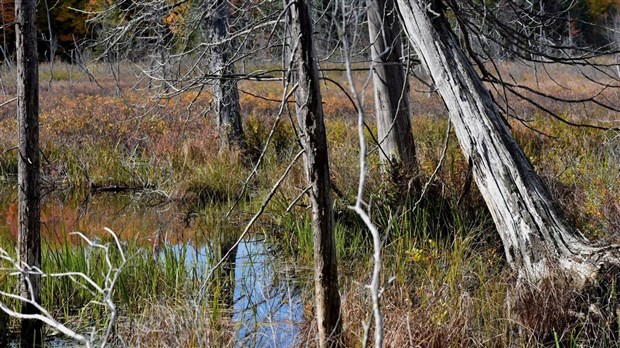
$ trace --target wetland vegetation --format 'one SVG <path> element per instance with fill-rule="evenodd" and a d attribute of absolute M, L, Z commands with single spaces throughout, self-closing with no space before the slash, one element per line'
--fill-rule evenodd
<path fill-rule="evenodd" d="M 257 175 L 247 180 L 272 127 L 279 104 L 242 94 L 241 101 L 249 152 L 219 151 L 212 118 L 201 114 L 203 99 L 197 99 L 193 109 L 186 109 L 186 101 L 196 96 L 190 94 L 164 100 L 127 90 L 118 97 L 102 66 L 98 69 L 102 89 L 78 76 L 72 81 L 59 79 L 50 90 L 41 90 L 41 124 L 44 195 L 42 212 L 43 272 L 81 271 L 102 282 L 103 257 L 70 232 L 79 231 L 90 237 L 110 242 L 104 226 L 116 231 L 129 257 L 113 296 L 121 313 L 116 332 L 118 344 L 151 346 L 246 345 L 255 346 L 312 345 L 312 236 L 306 200 L 291 201 L 305 188 L 302 162 L 297 163 L 249 234 L 237 248 L 235 261 L 205 284 L 206 273 L 236 239 L 297 150 L 289 122 L 278 123 Z M 442 164 L 421 201 L 418 193 L 407 189 L 408 174 L 397 171 L 382 175 L 377 151 L 370 152 L 368 185 L 373 219 L 385 234 L 384 252 L 386 344 L 390 346 L 419 344 L 423 346 L 495 345 L 576 342 L 591 335 L 606 335 L 613 324 L 597 318 L 569 319 L 560 304 L 545 303 L 532 314 L 532 324 L 517 335 L 513 331 L 505 300 L 514 278 L 505 258 L 492 219 L 475 187 L 462 195 L 468 167 L 451 132 Z M 514 121 L 512 131 L 572 221 L 591 236 L 617 243 L 620 220 L 618 167 L 620 139 L 617 132 L 578 128 L 536 116 L 537 133 Z M 353 346 L 360 340 L 369 299 L 364 287 L 371 271 L 372 240 L 359 217 L 347 207 L 354 203 L 358 172 L 355 110 L 337 87 L 327 85 L 325 95 L 326 123 L 335 192 L 336 245 L 341 269 L 344 333 Z M 44 307 L 82 333 L 105 325 L 106 311 L 91 303 L 94 295 L 69 279 L 45 278 L 42 286 Z M 419 108 L 412 119 L 420 168 L 420 180 L 426 183 L 442 158 L 447 120 L 440 98 L 412 91 L 413 108 Z M 3 108 L 0 123 L 2 147 L 0 205 L 0 239 L 5 250 L 14 250 L 17 235 L 16 180 L 15 122 L 10 108 Z M 239 86 L 271 98 L 277 96 L 277 84 L 246 82 Z M 15 279 L 4 275 L 3 289 L 11 289 Z M 599 118 L 613 120 L 615 115 L 601 111 Z M 201 300 L 198 296 L 205 285 L 208 296 Z M 508 66 L 527 77 L 525 68 Z M 523 103 L 523 112 L 537 112 Z M 19 321 L 8 320 L 9 330 Z M 229 218 L 224 218 L 237 200 Z"/>
<path fill-rule="evenodd" d="M 1 1 L 0 120 L 0 346 L 305 347 L 417 347 L 617 346 L 620 339 L 620 108 L 620 52 L 618 35 L 620 4 L 613 1 L 533 1 L 376 0 L 332 2 L 284 1 L 283 7 L 270 1 L 90 1 L 86 4 L 35 4 L 34 0 Z M 69 21 L 81 24 L 71 30 L 60 24 Z"/>

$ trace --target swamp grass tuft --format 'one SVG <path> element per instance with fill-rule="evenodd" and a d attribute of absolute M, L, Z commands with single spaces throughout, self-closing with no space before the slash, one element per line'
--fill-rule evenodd
<path fill-rule="evenodd" d="M 502 244 L 475 184 L 465 191 L 468 165 L 451 133 L 445 159 L 418 205 L 419 189 L 409 189 L 410 174 L 397 171 L 382 175 L 377 148 L 369 139 L 367 196 L 372 218 L 384 235 L 383 310 L 386 317 L 386 345 L 444 347 L 617 345 L 617 280 L 611 278 L 599 289 L 586 292 L 597 308 L 579 308 L 560 282 L 549 284 L 544 293 L 521 293 L 522 318 L 515 318 L 506 304 L 516 282 L 504 259 Z M 182 202 L 189 215 L 209 220 L 204 237 L 196 237 L 195 243 L 210 243 L 217 231 L 229 227 L 235 233 L 245 224 L 299 148 L 289 121 L 282 118 L 256 176 L 248 181 L 248 188 L 228 222 L 221 220 L 231 202 L 235 202 L 265 143 L 281 104 L 241 94 L 248 155 L 218 150 L 214 121 L 200 116 L 208 108 L 209 98 L 189 92 L 172 99 L 145 98 L 143 93 L 127 90 L 123 97 L 116 96 L 113 81 L 100 80 L 105 90 L 89 83 L 69 80 L 55 81 L 51 91 L 42 90 L 41 113 L 43 179 L 75 191 L 95 185 L 143 186 L 165 198 Z M 235 346 L 233 323 L 225 307 L 213 299 L 197 305 L 193 300 L 201 285 L 201 267 L 187 248 L 188 238 L 171 236 L 179 245 L 161 244 L 157 255 L 140 239 L 129 236 L 126 246 L 130 259 L 114 294 L 122 313 L 118 331 L 133 346 Z M 539 134 L 516 122 L 510 122 L 516 138 L 569 218 L 589 237 L 620 241 L 620 174 L 620 138 L 616 133 L 571 127 L 535 113 L 528 105 L 514 104 L 532 119 L 528 125 L 541 130 Z M 333 86 L 324 89 L 326 121 L 334 199 L 337 250 L 340 262 L 345 336 L 351 347 L 360 345 L 363 319 L 367 317 L 371 301 L 365 288 L 371 272 L 372 242 L 358 216 L 347 207 L 354 202 L 359 174 L 359 152 L 355 114 L 345 97 Z M 304 290 L 306 320 L 301 341 L 313 342 L 312 283 L 312 236 L 307 199 L 302 193 L 307 187 L 303 166 L 297 163 L 252 232 L 264 234 L 275 249 L 296 260 Z M 411 88 L 416 107 L 412 125 L 416 139 L 420 184 L 424 184 L 440 161 L 447 122 L 444 108 L 438 96 L 417 93 Z M 45 279 L 43 303 L 61 317 L 84 328 L 101 323 L 106 317 L 99 307 L 89 303 L 93 296 L 67 279 Z M 81 244 L 68 241 L 43 247 L 44 271 L 79 270 L 101 281 L 102 258 Z M 11 145 L 16 142 L 13 108 L 0 109 L 0 188 L 14 190 L 17 159 Z M 281 97 L 281 84 L 241 82 L 239 87 L 273 100 Z M 207 283 L 211 299 L 223 298 L 225 282 Z M 0 245 L 12 251 L 13 243 L 2 235 Z M 2 289 L 14 287 L 13 277 L 0 282 Z M 288 209 L 291 201 L 299 196 L 299 201 Z M 207 260 L 217 259 L 218 255 L 206 255 Z M 377 133 L 369 118 L 370 131 Z M 61 215 L 74 216 L 68 209 Z"/>

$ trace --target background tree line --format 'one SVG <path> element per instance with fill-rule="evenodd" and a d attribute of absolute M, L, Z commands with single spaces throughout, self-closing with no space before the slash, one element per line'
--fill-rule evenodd
<path fill-rule="evenodd" d="M 142 5 L 153 6 L 157 3 L 175 5 L 173 1 L 150 2 L 128 1 L 114 2 L 115 10 L 108 14 L 105 21 L 89 23 L 98 11 L 106 9 L 113 2 L 98 0 L 43 0 L 38 3 L 37 10 L 39 55 L 41 61 L 47 61 L 55 54 L 50 54 L 50 47 L 55 46 L 61 60 L 71 60 L 70 52 L 79 44 L 105 36 L 110 29 L 129 22 Z M 548 39 L 579 47 L 600 48 L 615 44 L 620 22 L 619 18 L 620 4 L 617 0 L 581 0 L 570 2 L 560 0 L 546 1 L 539 0 L 524 2 L 533 14 L 522 22 L 524 31 L 536 31 L 542 34 Z M 177 53 L 186 46 L 179 42 L 197 42 L 201 39 L 195 32 L 188 37 L 187 31 L 194 31 L 191 27 L 192 10 L 200 1 L 183 1 L 180 5 L 152 20 L 161 22 L 161 36 L 167 41 L 177 40 L 174 49 Z M 15 0 L 0 0 L 0 41 L 1 45 L 0 60 L 15 56 L 15 31 L 11 23 L 15 22 Z M 329 1 L 318 1 L 315 8 L 319 14 L 316 18 L 316 29 L 326 34 L 317 39 L 317 49 L 326 54 L 333 48 L 333 44 L 338 41 L 333 22 L 337 18 Z M 504 21 L 521 19 L 511 0 L 478 0 L 472 2 L 486 7 Z M 260 7 L 253 5 L 254 9 L 244 13 L 243 21 L 250 22 L 264 16 L 263 10 L 271 5 L 262 3 Z M 132 59 L 143 59 L 148 53 L 134 46 Z M 88 46 L 96 51 L 102 48 L 95 46 Z M 150 40 L 158 40 L 151 36 Z M 497 54 L 502 54 L 499 48 Z"/>
<path fill-rule="evenodd" d="M 442 97 L 473 177 L 491 214 L 504 245 L 507 263 L 516 271 L 519 285 L 530 286 L 562 276 L 578 291 L 595 281 L 605 267 L 620 265 L 617 246 L 600 247 L 589 241 L 566 219 L 511 132 L 506 116 L 515 116 L 507 96 L 517 96 L 564 122 L 573 123 L 536 102 L 535 96 L 569 103 L 594 104 L 617 112 L 618 106 L 599 94 L 582 99 L 568 99 L 503 78 L 494 59 L 505 58 L 540 63 L 549 61 L 565 65 L 586 65 L 603 73 L 599 83 L 610 89 L 618 88 L 616 77 L 603 70 L 614 65 L 590 59 L 618 51 L 608 25 L 597 24 L 617 16 L 614 2 L 541 2 L 501 1 L 497 2 L 463 1 L 377 1 L 321 4 L 319 13 L 313 14 L 314 5 L 302 0 L 285 1 L 283 9 L 269 2 L 229 2 L 224 0 L 183 2 L 151 1 L 102 3 L 87 20 L 97 29 L 92 52 L 108 60 L 115 78 L 119 72 L 112 65 L 123 60 L 139 61 L 138 69 L 149 79 L 148 89 L 157 89 L 163 99 L 191 90 L 200 94 L 209 86 L 211 101 L 206 111 L 215 113 L 220 151 L 235 148 L 246 153 L 237 86 L 238 79 L 283 81 L 281 108 L 276 123 L 286 111 L 301 149 L 291 165 L 303 154 L 308 188 L 300 195 L 307 194 L 311 208 L 314 249 L 314 280 L 319 346 L 339 346 L 342 329 L 331 179 L 320 80 L 329 67 L 318 68 L 327 60 L 345 65 L 349 84 L 348 95 L 358 111 L 360 146 L 360 176 L 356 202 L 352 207 L 372 233 L 375 265 L 371 287 L 376 347 L 382 346 L 383 321 L 380 308 L 382 236 L 370 218 L 363 184 L 366 171 L 365 111 L 351 74 L 355 64 L 371 57 L 369 67 L 374 87 L 378 139 L 374 139 L 386 171 L 403 166 L 415 194 L 425 194 L 416 181 L 414 141 L 411 134 L 407 76 L 411 50 L 433 81 L 427 84 Z M 35 33 L 32 18 L 26 18 L 30 31 L 17 32 L 18 71 L 23 85 L 19 85 L 20 135 L 20 172 L 20 221 L 27 217 L 19 236 L 34 236 L 19 244 L 27 264 L 40 265 L 40 256 L 32 255 L 40 243 L 37 229 L 38 213 L 38 96 L 35 36 L 46 38 L 51 58 L 59 31 L 52 26 L 51 11 L 55 6 L 45 2 L 48 28 Z M 248 160 L 258 169 L 261 156 Z M 252 63 L 255 69 L 245 70 L 245 61 Z M 588 127 L 606 129 L 597 124 L 579 124 Z M 287 103 L 294 95 L 294 111 Z M 327 35 L 317 35 L 315 28 L 326 31 Z M 265 199 L 266 206 L 278 186 Z M 26 209 L 30 200 L 37 208 Z M 408 40 L 401 40 L 402 27 Z M 413 46 L 404 50 L 405 41 Z M 25 307 L 24 314 L 34 311 Z"/>
<path fill-rule="evenodd" d="M 69 51 L 75 48 L 76 43 L 88 37 L 96 36 L 96 31 L 88 27 L 87 23 L 88 15 L 82 11 L 87 11 L 92 4 L 89 0 L 64 0 L 60 1 L 48 0 L 43 0 L 37 3 L 38 40 L 40 60 L 48 61 L 50 57 L 50 44 L 55 45 L 61 59 L 70 60 Z M 3 54 L 0 58 L 3 60 L 15 54 L 15 28 L 10 24 L 15 22 L 15 0 L 1 0 L 0 5 L 0 25 L 2 29 L 0 33 Z"/>

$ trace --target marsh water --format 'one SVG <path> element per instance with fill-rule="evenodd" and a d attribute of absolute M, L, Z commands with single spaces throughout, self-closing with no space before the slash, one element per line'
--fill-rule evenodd
<path fill-rule="evenodd" d="M 175 204 L 165 204 L 140 195 L 112 194 L 101 194 L 78 197 L 54 193 L 45 196 L 41 215 L 42 241 L 52 247 L 66 243 L 68 232 L 79 231 L 92 238 L 102 236 L 104 227 L 111 228 L 124 242 L 133 242 L 154 254 L 154 258 L 164 262 L 172 256 L 185 265 L 185 269 L 201 278 L 206 277 L 212 266 L 235 242 L 244 222 L 244 218 L 238 218 L 237 225 L 222 221 L 223 213 L 189 213 Z M 241 240 L 228 260 L 222 267 L 228 269 L 234 289 L 232 298 L 227 301 L 238 345 L 246 347 L 285 347 L 295 345 L 303 318 L 302 289 L 298 280 L 298 271 L 295 264 L 289 261 L 260 234 L 254 234 Z M 17 229 L 17 209 L 15 192 L 0 192 L 0 234 L 16 241 Z M 46 346 L 68 346 L 71 342 L 55 336 L 47 340 Z M 159 254 L 161 250 L 166 250 L 166 258 Z"/>

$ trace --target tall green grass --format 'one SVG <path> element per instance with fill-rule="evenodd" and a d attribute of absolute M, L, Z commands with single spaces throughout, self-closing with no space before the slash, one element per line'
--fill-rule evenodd
<path fill-rule="evenodd" d="M 206 264 L 188 263 L 187 247 L 181 246 L 162 245 L 158 255 L 130 240 L 124 247 L 128 260 L 114 289 L 113 299 L 123 315 L 131 317 L 131 313 L 139 313 L 155 303 L 170 301 L 182 301 L 195 297 L 205 275 Z M 84 329 L 93 326 L 100 326 L 110 315 L 100 306 L 93 302 L 101 299 L 89 289 L 89 285 L 76 277 L 44 277 L 42 283 L 42 304 L 59 320 L 72 323 Z M 42 252 L 42 260 L 43 272 L 47 274 L 69 272 L 81 272 L 91 278 L 95 283 L 103 285 L 108 267 L 103 253 L 100 249 L 91 247 L 73 238 L 61 244 L 52 246 L 44 245 Z M 16 291 L 17 277 L 2 271 L 0 287 L 3 291 L 12 292 Z M 0 246 L 6 250 L 14 250 L 14 243 L 3 237 L 0 241 Z M 112 265 L 121 265 L 120 253 L 112 252 Z M 102 240 L 97 243 L 112 245 L 109 249 L 114 250 L 112 240 Z M 216 282 L 210 285 L 211 292 L 219 291 Z M 18 303 L 8 301 L 17 309 Z M 207 304 L 213 308 L 218 308 L 212 303 Z M 12 321 L 12 326 L 16 325 L 16 321 Z"/>
<path fill-rule="evenodd" d="M 592 327 L 593 320 L 576 318 L 569 327 L 547 327 L 536 332 L 535 325 L 518 324 L 506 304 L 515 281 L 503 258 L 503 249 L 490 216 L 475 187 L 457 204 L 466 176 L 467 164 L 452 133 L 443 167 L 418 205 L 419 191 L 406 191 L 408 177 L 397 179 L 380 173 L 378 151 L 371 151 L 366 199 L 373 220 L 384 237 L 383 305 L 387 323 L 386 344 L 395 346 L 487 346 L 576 345 L 597 340 L 613 345 L 609 326 Z M 201 242 L 212 242 L 223 229 L 232 237 L 246 222 L 298 149 L 290 124 L 281 121 L 256 176 L 247 181 L 247 189 L 228 222 L 222 219 L 230 203 L 235 202 L 265 143 L 273 121 L 263 115 L 254 115 L 244 120 L 249 153 L 219 152 L 208 120 L 192 123 L 185 137 L 166 136 L 177 128 L 175 109 L 167 116 L 151 115 L 150 135 L 139 139 L 127 135 L 115 139 L 97 134 L 87 134 L 92 143 L 86 146 L 81 133 L 99 118 L 76 124 L 76 129 L 59 129 L 66 137 L 47 136 L 43 142 L 43 171 L 45 179 L 62 181 L 67 188 L 88 188 L 89 184 L 148 187 L 184 204 L 185 209 L 210 221 Z M 573 222 L 589 236 L 618 240 L 612 232 L 620 228 L 620 208 L 616 205 L 620 187 L 619 160 L 620 139 L 616 133 L 574 128 L 536 116 L 532 125 L 553 136 L 547 137 L 514 124 L 513 132 L 554 195 Z M 196 309 L 191 301 L 201 287 L 201 265 L 188 265 L 187 249 L 163 245 L 158 256 L 137 241 L 128 240 L 125 247 L 130 257 L 114 295 L 127 319 L 158 328 L 133 343 L 178 342 L 164 331 L 168 329 L 196 346 L 208 338 L 223 345 L 232 345 L 225 307 L 217 300 L 224 297 L 221 280 L 207 283 L 208 300 Z M 370 236 L 358 217 L 348 206 L 355 200 L 358 174 L 358 143 L 354 135 L 355 121 L 346 112 L 326 117 L 334 197 L 336 244 L 340 267 L 347 340 L 354 346 L 358 345 L 370 300 L 363 285 L 370 281 L 372 246 Z M 308 202 L 304 196 L 286 213 L 291 200 L 307 187 L 302 164 L 298 163 L 252 231 L 267 235 L 269 242 L 296 260 L 303 270 L 311 270 L 313 241 Z M 56 315 L 85 327 L 106 319 L 106 312 L 91 303 L 93 295 L 66 278 L 44 280 L 43 301 Z M 43 246 L 44 272 L 73 270 L 83 272 L 102 282 L 103 257 L 81 243 L 71 243 Z M 442 111 L 429 116 L 417 116 L 413 119 L 421 181 L 426 181 L 439 161 L 446 124 Z M 0 157 L 0 178 L 14 178 L 17 170 L 16 151 L 7 151 Z M 106 99 L 112 111 L 136 117 L 120 100 Z M 0 289 L 14 289 L 16 278 L 3 276 Z M 15 247 L 8 239 L 0 237 L 0 245 L 10 251 Z M 204 321 L 186 319 L 187 312 L 208 318 Z M 312 282 L 306 281 L 307 299 L 311 297 Z M 10 139 L 2 139 L 2 149 L 9 148 Z M 542 308 L 540 302 L 532 300 L 529 307 Z M 309 308 L 305 316 L 311 323 L 314 315 Z M 166 114 L 166 105 L 152 112 Z M 208 263 L 222 255 L 207 255 Z M 13 189 L 15 182 L 0 184 Z M 0 134 L 12 134 L 7 126 Z"/>

